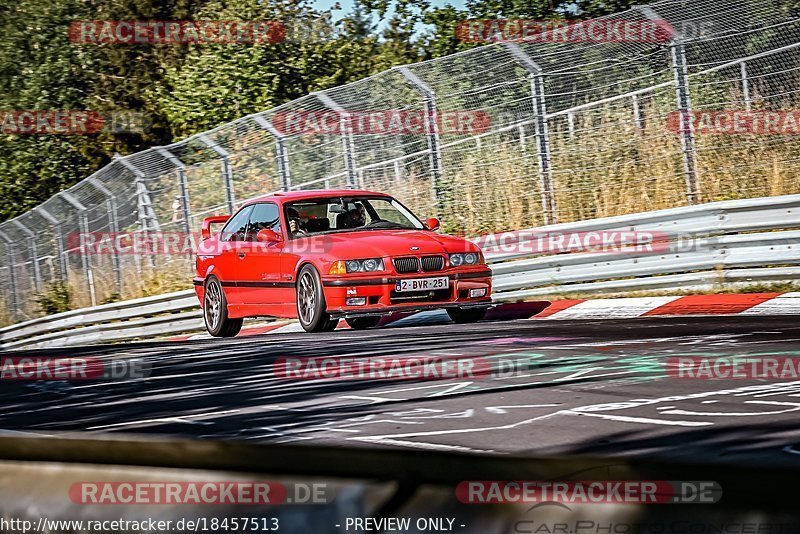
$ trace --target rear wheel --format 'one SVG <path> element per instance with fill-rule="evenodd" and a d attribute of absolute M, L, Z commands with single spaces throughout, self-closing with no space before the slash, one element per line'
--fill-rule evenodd
<path fill-rule="evenodd" d="M 297 280 L 297 309 L 299 322 L 304 330 L 308 332 L 329 332 L 334 330 L 338 324 L 338 319 L 332 319 L 326 311 L 326 304 L 320 276 L 316 269 L 310 265 L 305 265 L 300 271 Z"/>
<path fill-rule="evenodd" d="M 489 308 L 447 308 L 447 312 L 451 320 L 460 324 L 477 322 L 484 318 Z"/>
<path fill-rule="evenodd" d="M 233 319 L 228 317 L 227 301 L 220 282 L 216 277 L 209 277 L 205 285 L 203 314 L 206 328 L 210 335 L 217 337 L 232 337 L 238 334 L 242 327 L 243 319 Z"/>
<path fill-rule="evenodd" d="M 370 328 L 374 327 L 378 325 L 380 321 L 380 316 L 368 316 L 366 317 L 360 317 L 346 318 L 345 320 L 348 325 L 353 329 L 358 330 Z"/>

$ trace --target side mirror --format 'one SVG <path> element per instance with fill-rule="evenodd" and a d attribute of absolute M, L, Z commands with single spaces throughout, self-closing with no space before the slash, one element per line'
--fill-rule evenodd
<path fill-rule="evenodd" d="M 269 228 L 265 228 L 258 231 L 257 235 L 257 239 L 259 242 L 272 243 L 276 243 L 282 241 L 282 236 L 273 230 Z"/>
<path fill-rule="evenodd" d="M 440 228 L 440 221 L 436 218 L 428 218 L 425 223 L 426 228 L 429 230 L 434 231 Z"/>
<path fill-rule="evenodd" d="M 218 216 L 208 217 L 203 220 L 201 228 L 201 236 L 202 240 L 206 240 L 210 238 L 212 234 L 211 231 L 211 224 L 221 224 L 227 222 L 231 216 L 225 215 L 223 216 Z"/>

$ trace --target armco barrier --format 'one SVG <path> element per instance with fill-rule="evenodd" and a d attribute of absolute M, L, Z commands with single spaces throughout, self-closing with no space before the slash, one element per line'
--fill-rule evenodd
<path fill-rule="evenodd" d="M 800 195 L 784 196 L 721 202 L 535 228 L 509 234 L 499 234 L 484 237 L 481 242 L 501 241 L 512 249 L 531 235 L 580 233 L 616 230 L 659 232 L 666 240 L 662 251 L 634 253 L 630 252 L 537 254 L 523 251 L 487 252 L 486 258 L 494 274 L 494 300 L 509 301 L 546 295 L 573 293 L 619 293 L 648 290 L 691 289 L 708 289 L 721 285 L 800 280 Z M 202 330 L 202 319 L 193 289 L 168 294 L 86 308 L 32 320 L 0 329 L 0 345 L 3 349 L 52 347 L 131 340 Z"/>

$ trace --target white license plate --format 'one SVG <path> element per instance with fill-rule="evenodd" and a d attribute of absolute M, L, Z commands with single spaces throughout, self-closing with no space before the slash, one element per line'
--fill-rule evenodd
<path fill-rule="evenodd" d="M 449 277 L 435 277 L 433 278 L 406 279 L 396 280 L 396 286 L 395 290 L 398 292 L 403 292 L 424 291 L 445 289 L 449 288 Z"/>

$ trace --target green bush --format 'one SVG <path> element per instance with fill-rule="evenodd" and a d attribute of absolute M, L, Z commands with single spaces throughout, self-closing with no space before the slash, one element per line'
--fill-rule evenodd
<path fill-rule="evenodd" d="M 45 315 L 49 315 L 71 310 L 71 292 L 67 284 L 60 282 L 54 282 L 48 286 L 45 292 L 35 296 L 35 300 L 41 310 Z"/>

